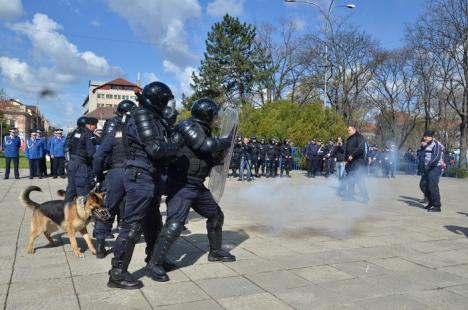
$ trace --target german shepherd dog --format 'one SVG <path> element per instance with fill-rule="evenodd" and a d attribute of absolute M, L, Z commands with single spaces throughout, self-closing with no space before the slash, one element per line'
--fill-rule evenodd
<path fill-rule="evenodd" d="M 96 209 L 104 209 L 104 193 L 90 193 L 85 197 L 81 197 L 75 198 L 71 203 L 65 203 L 64 200 L 52 200 L 40 204 L 33 201 L 28 197 L 32 191 L 43 191 L 38 186 L 30 186 L 20 193 L 19 199 L 22 205 L 31 209 L 33 212 L 31 224 L 31 235 L 27 247 L 27 251 L 30 255 L 34 253 L 33 243 L 38 236 L 43 233 L 51 245 L 56 245 L 50 234 L 60 229 L 66 231 L 72 248 L 74 253 L 77 257 L 83 257 L 84 255 L 78 246 L 75 235 L 77 230 L 81 233 L 88 247 L 92 254 L 96 254 L 96 251 L 86 227 L 90 220 L 91 216 Z M 58 191 L 58 195 L 63 197 L 64 191 Z"/>

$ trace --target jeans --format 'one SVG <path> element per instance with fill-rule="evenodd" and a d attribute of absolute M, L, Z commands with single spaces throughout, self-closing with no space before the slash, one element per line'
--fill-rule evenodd
<path fill-rule="evenodd" d="M 251 177 L 251 160 L 248 159 L 244 157 L 241 158 L 240 171 L 240 176 L 239 176 L 241 180 L 244 180 L 245 176 L 244 173 L 244 169 L 248 170 L 247 171 L 247 179 L 250 179 Z"/>
<path fill-rule="evenodd" d="M 344 178 L 345 172 L 345 162 L 336 162 L 336 169 L 337 175 L 340 180 Z"/>

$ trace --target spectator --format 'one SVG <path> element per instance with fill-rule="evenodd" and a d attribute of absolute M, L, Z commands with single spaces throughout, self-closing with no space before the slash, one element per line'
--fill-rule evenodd
<path fill-rule="evenodd" d="M 44 153 L 44 149 L 43 140 L 39 139 L 36 131 L 32 131 L 30 139 L 27 140 L 26 145 L 26 150 L 25 154 L 29 161 L 29 166 L 30 174 L 29 179 L 33 179 L 35 177 L 39 177 L 41 180 L 42 176 L 41 160 Z"/>
<path fill-rule="evenodd" d="M 17 132 L 16 128 L 12 127 L 9 130 L 9 135 L 4 137 L 3 144 L 3 149 L 4 155 L 6 162 L 4 179 L 9 179 L 11 162 L 13 162 L 15 179 L 19 179 L 19 150 L 21 146 L 21 139 L 17 136 Z"/>

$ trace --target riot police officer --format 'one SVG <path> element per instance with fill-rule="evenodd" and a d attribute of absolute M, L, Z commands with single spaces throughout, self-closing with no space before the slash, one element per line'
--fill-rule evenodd
<path fill-rule="evenodd" d="M 240 136 L 239 135 L 233 149 L 233 154 L 231 158 L 230 168 L 232 169 L 232 176 L 235 177 L 239 176 L 238 172 L 237 174 L 238 169 L 240 169 L 240 165 L 242 153 L 242 137 Z"/>
<path fill-rule="evenodd" d="M 153 82 L 144 87 L 142 93 L 136 93 L 140 105 L 131 111 L 131 116 L 128 120 L 124 137 L 126 150 L 128 154 L 124 176 L 124 186 L 127 197 L 123 212 L 118 236 L 114 246 L 114 257 L 112 261 L 112 268 L 109 273 L 108 287 L 130 289 L 142 288 L 142 282 L 134 278 L 127 270 L 132 257 L 135 245 L 140 238 L 143 228 L 143 221 L 149 209 L 154 206 L 155 197 L 158 197 L 161 172 L 162 170 L 161 163 L 167 158 L 175 155 L 179 147 L 178 144 L 165 142 L 166 130 L 161 120 L 163 110 L 174 97 L 171 90 L 166 84 L 159 82 Z"/>
<path fill-rule="evenodd" d="M 253 174 L 256 176 L 254 177 L 258 177 L 256 173 L 254 172 L 257 170 L 258 160 L 258 146 L 259 144 L 255 136 L 254 136 L 250 138 L 250 142 L 252 153 L 252 158 L 251 163 L 252 161 L 252 166 Z"/>
<path fill-rule="evenodd" d="M 274 139 L 270 139 L 270 143 L 267 146 L 265 159 L 266 169 L 266 173 L 267 177 L 274 177 L 276 176 L 275 171 L 276 173 L 276 163 L 278 156 L 277 151 L 276 140 Z"/>
<path fill-rule="evenodd" d="M 266 153 L 265 139 L 261 139 L 260 141 L 261 142 L 256 144 L 256 148 L 254 149 L 254 153 L 253 155 L 255 159 L 256 162 L 255 167 L 255 176 L 260 178 L 259 171 L 261 171 L 262 176 L 265 174 L 265 151 Z M 260 169 L 261 166 L 261 170 Z"/>
<path fill-rule="evenodd" d="M 93 133 L 97 126 L 98 119 L 86 116 L 85 122 L 85 126 L 81 128 L 80 127 L 75 130 L 70 142 L 70 148 L 69 152 L 70 156 L 70 161 L 68 167 L 68 181 L 65 200 L 68 203 L 78 196 L 86 196 L 92 188 L 94 184 L 93 183 L 94 175 L 92 171 L 92 160 L 96 150 L 96 141 Z"/>
<path fill-rule="evenodd" d="M 127 158 L 126 151 L 123 141 L 123 137 L 125 133 L 126 120 L 130 111 L 135 107 L 135 103 L 129 100 L 124 100 L 118 104 L 116 114 L 113 118 L 107 120 L 104 126 L 102 142 L 93 159 L 93 172 L 100 184 L 104 178 L 103 170 L 109 170 L 105 179 L 103 189 L 106 193 L 105 200 L 105 206 L 108 210 L 111 216 L 105 223 L 97 218 L 93 236 L 97 239 L 96 254 L 97 259 L 106 257 L 105 241 L 106 237 L 110 234 L 115 217 L 119 212 L 119 208 L 124 201 L 125 195 L 124 179 L 125 162 Z"/>
<path fill-rule="evenodd" d="M 69 132 L 68 133 L 65 140 L 64 150 L 65 156 L 65 169 L 68 174 L 68 167 L 70 160 L 70 152 L 73 138 L 76 133 L 80 134 L 80 132 L 86 125 L 86 116 L 80 116 L 77 120 L 76 124 L 77 126 L 73 131 Z"/>
<path fill-rule="evenodd" d="M 228 262 L 236 260 L 229 252 L 222 250 L 222 229 L 224 216 L 219 206 L 214 200 L 210 192 L 203 184 L 211 169 L 221 154 L 230 147 L 233 132 L 226 138 L 213 138 L 210 133 L 215 126 L 219 108 L 215 102 L 210 99 L 206 98 L 197 101 L 193 104 L 191 113 L 192 117 L 179 123 L 175 129 L 177 135 L 183 140 L 184 144 L 177 154 L 177 161 L 168 168 L 167 193 L 167 221 L 161 232 L 158 240 L 146 269 L 146 275 L 154 280 L 163 282 L 169 280 L 165 270 L 162 265 L 171 246 L 179 236 L 191 208 L 207 219 L 207 227 L 210 249 L 208 257 L 208 261 L 219 261 Z"/>
<path fill-rule="evenodd" d="M 285 139 L 283 143 L 283 144 L 280 145 L 280 177 L 283 177 L 283 173 L 285 172 L 286 176 L 290 177 L 289 173 L 291 166 L 292 158 L 291 149 L 290 147 L 289 140 Z"/>

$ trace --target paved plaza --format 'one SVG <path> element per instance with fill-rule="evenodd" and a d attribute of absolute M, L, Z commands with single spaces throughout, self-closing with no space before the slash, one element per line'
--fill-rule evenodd
<path fill-rule="evenodd" d="M 421 197 L 418 187 L 419 177 L 399 176 L 395 179 L 368 179 L 371 200 L 368 205 L 357 201 L 343 201 L 335 196 L 336 178 L 307 179 L 297 171 L 290 179 L 262 179 L 249 182 L 228 181 L 221 205 L 225 214 L 224 246 L 238 257 L 235 263 L 208 263 L 207 258 L 207 240 L 204 220 L 193 213 L 184 234 L 173 247 L 170 255 L 180 268 L 169 273 L 171 282 L 158 283 L 144 277 L 144 239 L 137 246 L 129 269 L 145 282 L 142 289 L 131 292 L 106 287 L 111 255 L 99 261 L 86 249 L 84 258 L 74 257 L 66 234 L 57 233 L 54 237 L 63 245 L 52 248 L 46 246 L 47 240 L 41 235 L 35 243 L 36 254 L 26 254 L 25 246 L 30 232 L 31 210 L 22 208 L 17 201 L 20 191 L 30 184 L 41 186 L 43 193 L 31 193 L 32 200 L 40 202 L 56 198 L 55 190 L 65 188 L 65 180 L 58 179 L 31 180 L 27 179 L 0 181 L 0 299 L 4 309 L 113 309 L 195 309 L 199 310 L 222 309 L 468 309 L 468 181 L 441 178 L 443 213 L 429 214 L 418 201 Z M 79 243 L 84 250 L 85 242 L 79 237 Z M 108 246 L 112 246 L 113 240 L 108 240 Z"/>

